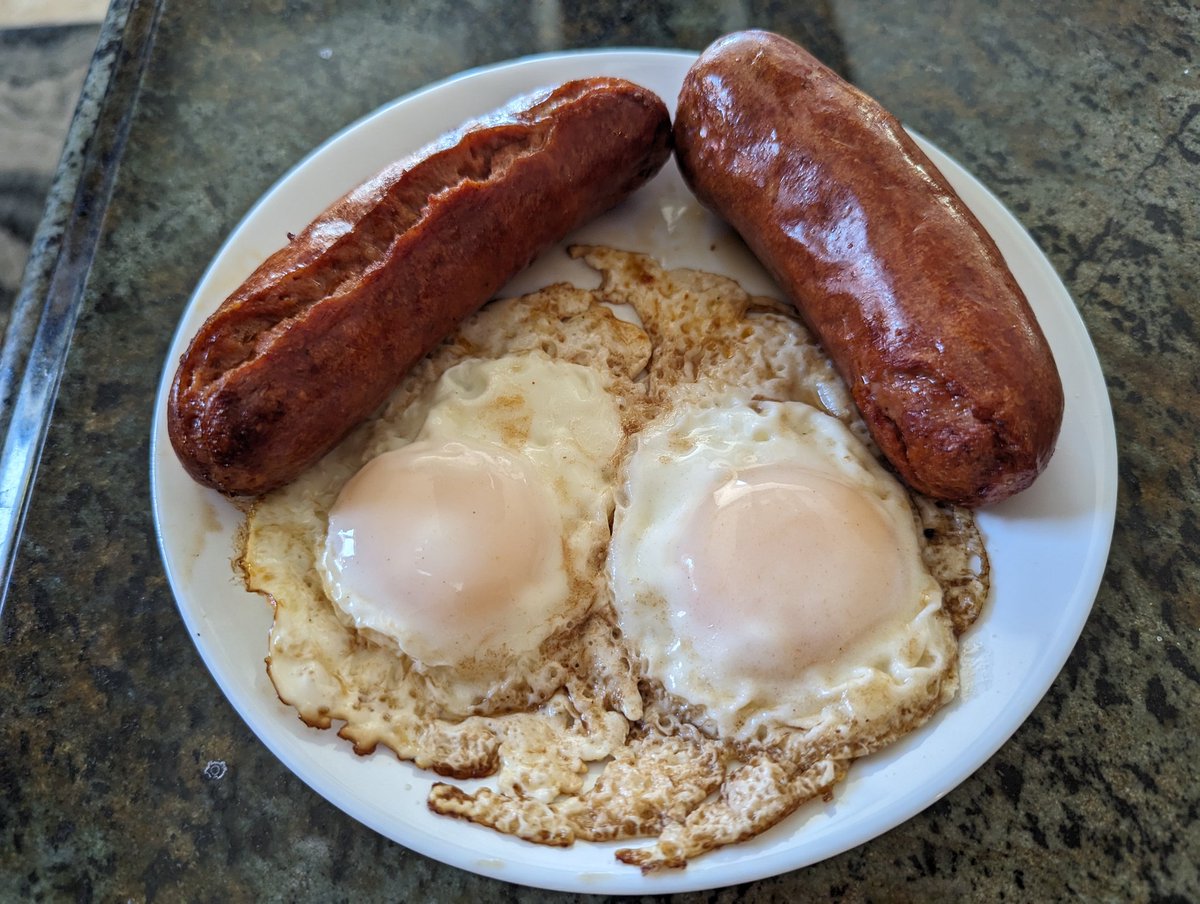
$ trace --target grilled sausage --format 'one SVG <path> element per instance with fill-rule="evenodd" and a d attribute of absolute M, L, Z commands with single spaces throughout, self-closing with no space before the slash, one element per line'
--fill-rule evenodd
<path fill-rule="evenodd" d="M 383 402 L 408 369 L 543 250 L 583 223 L 617 204 L 656 172 L 670 155 L 670 120 L 664 104 L 654 93 L 618 78 L 579 80 L 516 102 L 397 163 L 342 198 L 257 269 L 202 326 L 181 359 L 169 397 L 168 432 L 181 463 L 196 480 L 229 495 L 259 494 L 288 482 L 327 451 Z"/>
<path fill-rule="evenodd" d="M 718 40 L 701 55 L 684 80 L 674 127 L 677 158 L 686 180 L 700 199 L 731 223 L 791 298 L 840 371 L 879 448 L 911 487 L 936 498 L 973 506 L 998 501 L 1028 486 L 1050 460 L 1062 420 L 1063 392 L 1052 354 L 1028 303 L 994 243 L 942 175 L 891 114 L 792 42 L 768 32 L 743 32 Z"/>

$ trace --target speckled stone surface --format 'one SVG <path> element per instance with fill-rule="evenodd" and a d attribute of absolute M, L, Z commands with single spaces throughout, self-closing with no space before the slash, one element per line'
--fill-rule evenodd
<path fill-rule="evenodd" d="M 24 269 L 32 247 L 37 245 L 40 258 L 52 260 L 48 252 L 60 224 L 55 216 L 42 217 L 51 184 L 57 180 L 60 187 L 78 174 L 71 171 L 71 149 L 63 146 L 97 40 L 98 25 L 85 25 L 0 29 L 0 336 L 11 331 L 13 347 L 26 347 L 40 308 L 44 287 L 23 284 Z M 9 405 L 9 376 L 21 369 L 22 360 L 13 360 L 12 371 L 0 375 L 0 408 Z M 6 427 L 7 415 L 0 416 L 0 430 Z"/>
<path fill-rule="evenodd" d="M 1112 398 L 1121 460 L 1117 521 L 1109 566 L 1091 618 L 1065 668 L 1029 721 L 976 774 L 920 815 L 872 842 L 799 872 L 681 900 L 1021 900 L 1188 901 L 1200 898 L 1200 630 L 1197 289 L 1200 284 L 1200 9 L 1182 3 L 834 2 L 541 3 L 530 16 L 497 2 L 354 3 L 319 12 L 308 2 L 166 2 L 116 175 L 36 485 L 0 637 L 0 900 L 542 900 L 556 896 L 458 872 L 383 840 L 310 792 L 249 733 L 206 672 L 177 614 L 155 546 L 147 472 L 153 394 L 173 328 L 202 269 L 246 209 L 294 161 L 337 129 L 397 95 L 461 69 L 542 50 L 620 45 L 700 48 L 721 32 L 754 24 L 800 39 L 974 172 L 1018 215 L 1063 277 L 1096 344 Z M 131 28 L 146 28 L 153 18 L 136 5 Z"/>
<path fill-rule="evenodd" d="M 0 331 L 6 325 L 55 169 L 97 37 L 98 25 L 0 29 Z"/>

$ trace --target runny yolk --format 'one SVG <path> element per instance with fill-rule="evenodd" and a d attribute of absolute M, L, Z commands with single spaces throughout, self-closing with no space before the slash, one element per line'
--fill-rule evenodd
<path fill-rule="evenodd" d="M 717 658 L 744 675 L 776 678 L 798 674 L 810 665 L 832 660 L 849 644 L 912 603 L 911 551 L 879 503 L 860 488 L 805 468 L 785 465 L 762 465 L 744 470 L 705 499 L 680 541 L 677 560 L 683 569 L 685 609 L 674 612 L 699 653 Z"/>
<path fill-rule="evenodd" d="M 534 598 L 549 595 L 549 605 L 558 605 L 562 595 L 560 518 L 543 488 L 538 487 L 519 459 L 500 448 L 481 449 L 457 443 L 437 445 L 419 443 L 388 452 L 370 461 L 344 486 L 330 514 L 325 554 L 326 579 L 335 601 L 360 624 L 395 635 L 409 654 L 428 664 L 447 664 L 491 649 L 537 627 L 527 621 L 541 617 L 530 610 Z"/>

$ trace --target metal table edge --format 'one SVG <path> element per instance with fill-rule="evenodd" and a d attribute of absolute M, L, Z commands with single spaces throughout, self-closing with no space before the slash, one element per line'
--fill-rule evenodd
<path fill-rule="evenodd" d="M 113 0 L 105 17 L 35 236 L 0 352 L 0 527 L 0 614 L 2 618 L 19 547 L 22 530 L 74 329 L 84 298 L 92 263 L 165 0 Z"/>

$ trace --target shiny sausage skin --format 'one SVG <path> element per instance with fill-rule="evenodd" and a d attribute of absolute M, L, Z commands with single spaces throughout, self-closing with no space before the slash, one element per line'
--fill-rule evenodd
<path fill-rule="evenodd" d="M 572 82 L 505 107 L 393 165 L 342 198 L 257 269 L 202 326 L 181 359 L 169 399 L 168 432 L 179 459 L 197 481 L 228 495 L 258 495 L 288 482 L 325 453 L 383 402 L 407 371 L 539 253 L 578 226 L 617 204 L 659 170 L 670 154 L 670 117 L 661 99 L 648 90 L 620 79 L 598 78 Z"/>
<path fill-rule="evenodd" d="M 911 487 L 936 498 L 972 506 L 999 501 L 1029 486 L 1051 458 L 1063 416 L 1063 391 L 1051 351 L 1025 297 L 991 239 L 944 178 L 892 115 L 792 42 L 764 31 L 728 35 L 707 49 L 685 77 L 675 122 L 676 153 L 682 172 L 699 199 L 730 222 L 789 295 L 842 374 L 872 434 L 884 454 Z"/>

